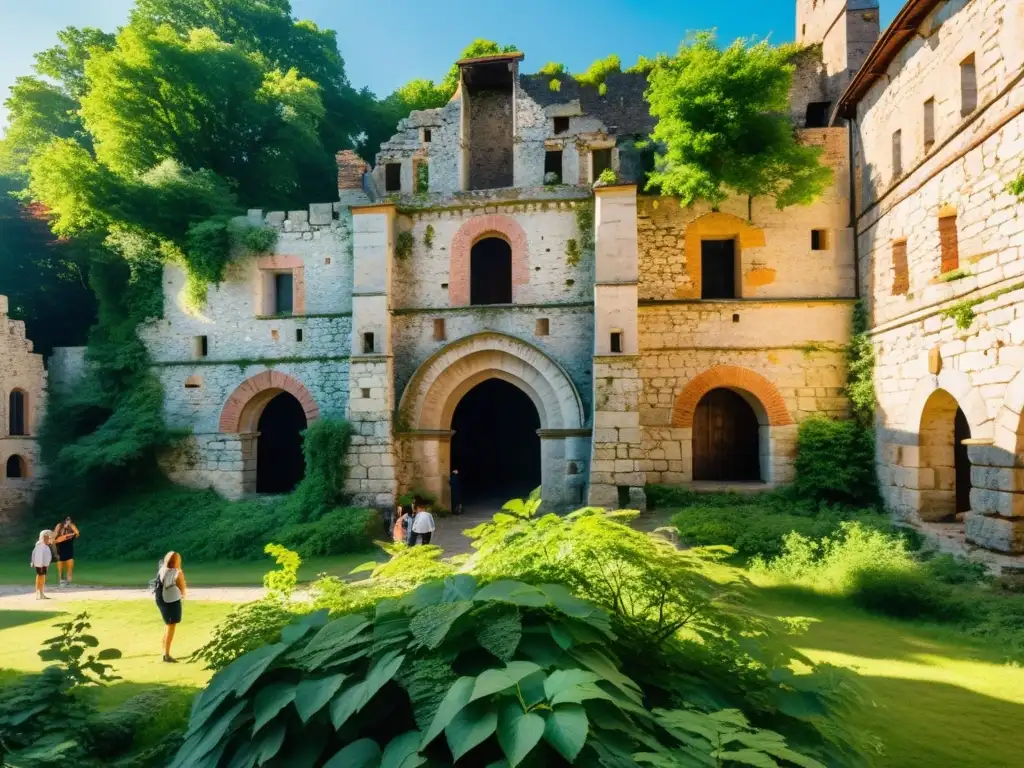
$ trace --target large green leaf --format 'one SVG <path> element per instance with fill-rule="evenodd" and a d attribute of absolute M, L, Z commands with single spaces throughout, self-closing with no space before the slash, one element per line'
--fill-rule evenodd
<path fill-rule="evenodd" d="M 344 690 L 332 701 L 330 711 L 331 720 L 336 730 L 340 729 L 355 712 L 360 708 L 363 697 L 364 682 L 357 682 Z"/>
<path fill-rule="evenodd" d="M 575 648 L 570 651 L 571 655 L 587 668 L 599 675 L 602 679 L 612 684 L 635 703 L 640 704 L 642 700 L 642 693 L 636 683 L 620 671 L 615 663 L 605 654 L 595 648 Z"/>
<path fill-rule="evenodd" d="M 479 644 L 492 654 L 503 661 L 511 660 L 522 637 L 522 622 L 518 613 L 511 612 L 500 616 L 485 623 L 476 630 L 476 638 Z"/>
<path fill-rule="evenodd" d="M 421 585 L 414 590 L 403 595 L 398 602 L 399 606 L 404 609 L 416 610 L 439 604 L 442 600 L 445 590 L 444 580 L 435 580 Z"/>
<path fill-rule="evenodd" d="M 253 729 L 253 735 L 278 715 L 281 710 L 294 700 L 296 693 L 296 687 L 290 683 L 278 682 L 269 685 L 259 690 L 253 701 L 254 720 Z"/>
<path fill-rule="evenodd" d="M 283 745 L 287 730 L 285 721 L 278 721 L 267 729 L 260 740 L 255 754 L 257 766 L 262 766 L 277 755 Z"/>
<path fill-rule="evenodd" d="M 380 768 L 416 768 L 426 762 L 425 758 L 418 753 L 420 743 L 422 736 L 420 731 L 412 730 L 397 736 L 389 742 L 384 751 L 381 762 Z"/>
<path fill-rule="evenodd" d="M 432 741 L 443 731 L 454 717 L 460 711 L 469 703 L 476 679 L 472 677 L 460 677 L 450 688 L 441 703 L 422 741 L 421 749 L 426 747 Z"/>
<path fill-rule="evenodd" d="M 179 750 L 170 768 L 183 768 L 197 764 L 219 745 L 223 749 L 227 742 L 226 736 L 237 724 L 235 720 L 247 706 L 248 702 L 244 700 L 235 703 L 232 707 L 213 720 L 202 721 Z"/>
<path fill-rule="evenodd" d="M 597 674 L 581 669 L 568 669 L 566 670 L 556 670 L 547 677 L 544 683 L 545 694 L 549 700 L 553 700 L 558 695 L 572 688 L 597 682 L 600 678 Z"/>
<path fill-rule="evenodd" d="M 360 708 L 370 701 L 382 687 L 392 679 L 401 667 L 405 657 L 397 652 L 390 652 L 377 660 L 367 675 L 364 685 L 364 699 Z"/>
<path fill-rule="evenodd" d="M 589 725 L 586 713 L 581 706 L 572 704 L 557 707 L 547 714 L 543 738 L 570 763 L 574 762 L 585 744 L 588 736 Z"/>
<path fill-rule="evenodd" d="M 511 603 L 517 605 L 533 607 L 544 607 L 550 604 L 549 598 L 536 587 L 521 582 L 508 580 L 501 580 L 490 583 L 477 592 L 473 599 L 477 602 L 488 601 L 494 601 Z"/>
<path fill-rule="evenodd" d="M 436 649 L 444 640 L 456 620 L 470 610 L 474 605 L 468 601 L 445 603 L 425 607 L 410 620 L 409 629 L 413 636 L 413 647 L 422 646 L 432 650 Z"/>
<path fill-rule="evenodd" d="M 444 589 L 442 597 L 442 602 L 455 602 L 472 599 L 477 589 L 477 584 L 476 580 L 473 576 L 466 574 L 457 574 L 444 580 Z"/>
<path fill-rule="evenodd" d="M 305 647 L 292 653 L 289 658 L 301 663 L 306 669 L 315 669 L 323 662 L 337 656 L 340 652 L 367 640 L 359 634 L 366 628 L 370 626 L 370 622 L 361 614 L 351 614 L 340 618 L 325 625 L 312 637 Z"/>
<path fill-rule="evenodd" d="M 372 739 L 364 738 L 349 744 L 332 757 L 324 766 L 324 768 L 375 768 L 379 765 L 381 757 L 380 747 Z"/>
<path fill-rule="evenodd" d="M 481 698 L 507 689 L 514 685 L 527 676 L 541 670 L 539 666 L 532 662 L 524 661 L 511 661 L 502 669 L 490 669 L 483 672 L 476 679 L 470 700 L 471 702 Z"/>
<path fill-rule="evenodd" d="M 469 705 L 459 711 L 452 719 L 445 729 L 446 739 L 453 757 L 457 761 L 464 755 L 496 732 L 498 716 L 494 709 L 483 702 Z"/>
<path fill-rule="evenodd" d="M 601 613 L 601 609 L 594 604 L 575 596 L 565 587 L 559 584 L 543 584 L 538 587 L 550 601 L 553 606 L 561 612 L 574 618 L 585 619 L 596 613 Z"/>
<path fill-rule="evenodd" d="M 541 739 L 545 731 L 545 719 L 534 712 L 525 713 L 517 700 L 509 703 L 501 712 L 498 723 L 497 736 L 498 742 L 507 758 L 511 768 L 515 768 L 534 748 Z"/>
<path fill-rule="evenodd" d="M 303 723 L 307 722 L 329 702 L 336 694 L 347 677 L 344 673 L 338 673 L 322 678 L 314 678 L 303 680 L 296 688 L 294 700 L 295 706 Z"/>

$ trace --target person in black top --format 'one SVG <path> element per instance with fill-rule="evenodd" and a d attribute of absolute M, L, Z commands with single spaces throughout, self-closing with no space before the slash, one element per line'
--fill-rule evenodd
<path fill-rule="evenodd" d="M 60 586 L 72 584 L 74 564 L 74 543 L 81 533 L 69 515 L 55 527 L 53 539 L 56 545 L 58 574 Z"/>

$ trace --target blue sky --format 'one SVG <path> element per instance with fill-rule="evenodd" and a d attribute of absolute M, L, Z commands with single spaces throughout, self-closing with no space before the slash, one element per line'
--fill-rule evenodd
<path fill-rule="evenodd" d="M 793 39 L 795 27 L 795 0 L 564 0 L 291 0 L 296 16 L 335 30 L 351 82 L 358 87 L 366 85 L 382 96 L 413 77 L 440 78 L 464 46 L 477 36 L 514 44 L 526 53 L 525 71 L 532 71 L 551 59 L 563 62 L 573 71 L 582 71 L 593 59 L 617 52 L 628 65 L 640 55 L 673 50 L 688 30 L 716 27 L 723 41 L 750 35 L 769 36 L 777 43 Z M 16 76 L 30 72 L 33 53 L 55 44 L 57 31 L 67 25 L 94 26 L 111 30 L 124 21 L 133 0 L 0 0 L 0 94 L 4 100 Z M 903 0 L 881 0 L 883 25 L 893 18 Z M 0 106 L 0 125 L 5 123 L 5 112 Z"/>

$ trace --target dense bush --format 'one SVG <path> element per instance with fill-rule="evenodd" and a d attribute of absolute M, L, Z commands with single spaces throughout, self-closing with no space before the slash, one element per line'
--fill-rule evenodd
<path fill-rule="evenodd" d="M 798 495 L 811 500 L 858 506 L 877 505 L 878 497 L 873 432 L 855 421 L 840 421 L 817 416 L 802 420 L 798 432 L 798 448 L 795 466 L 796 473 L 794 489 Z"/>
<path fill-rule="evenodd" d="M 245 655 L 216 675 L 196 701 L 186 739 L 171 767 L 249 765 L 273 761 L 285 765 L 386 766 L 451 765 L 462 759 L 466 765 L 633 765 L 636 758 L 657 765 L 713 764 L 726 743 L 746 752 L 750 764 L 819 766 L 816 762 L 787 747 L 783 737 L 753 728 L 739 711 L 711 713 L 694 708 L 651 711 L 640 686 L 621 671 L 611 617 L 598 606 L 573 596 L 563 585 L 500 580 L 481 586 L 474 577 L 464 574 L 426 583 L 399 599 L 380 600 L 373 611 L 351 613 L 329 621 L 326 610 L 313 613 L 284 628 L 280 641 Z"/>

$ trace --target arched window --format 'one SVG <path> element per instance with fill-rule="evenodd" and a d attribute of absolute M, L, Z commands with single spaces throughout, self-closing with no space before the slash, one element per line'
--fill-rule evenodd
<path fill-rule="evenodd" d="M 24 458 L 18 455 L 11 455 L 6 462 L 6 469 L 5 474 L 7 478 L 24 478 L 28 476 L 27 465 Z"/>
<path fill-rule="evenodd" d="M 13 436 L 28 435 L 26 427 L 27 421 L 26 415 L 27 407 L 27 395 L 21 390 L 16 390 L 11 391 L 9 398 L 9 407 L 8 411 L 9 419 L 9 434 Z"/>
<path fill-rule="evenodd" d="M 512 249 L 508 242 L 498 237 L 487 237 L 474 244 L 471 249 L 470 264 L 470 305 L 508 304 L 512 302 Z"/>

